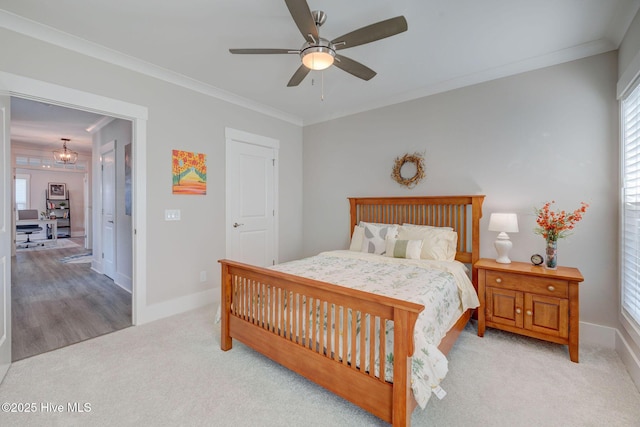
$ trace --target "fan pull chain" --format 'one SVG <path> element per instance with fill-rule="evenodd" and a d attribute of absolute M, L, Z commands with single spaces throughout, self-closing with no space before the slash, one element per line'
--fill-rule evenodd
<path fill-rule="evenodd" d="M 321 75 L 321 98 L 320 96 L 321 101 L 324 101 L 324 75 L 323 71 L 320 71 Z M 315 86 L 315 79 L 312 79 L 311 81 L 311 85 L 314 86 Z"/>

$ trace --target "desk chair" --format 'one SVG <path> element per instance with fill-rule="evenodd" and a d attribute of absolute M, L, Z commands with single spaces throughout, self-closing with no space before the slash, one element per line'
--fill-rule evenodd
<path fill-rule="evenodd" d="M 34 242 L 30 240 L 30 235 L 33 233 L 38 233 L 44 229 L 37 224 L 27 224 L 23 225 L 17 225 L 16 230 L 18 234 L 26 234 L 27 238 L 22 247 L 28 248 L 30 243 L 31 244 Z M 38 210 L 31 209 L 29 210 L 18 210 L 18 220 L 38 220 Z M 38 246 L 37 242 L 35 245 Z"/>

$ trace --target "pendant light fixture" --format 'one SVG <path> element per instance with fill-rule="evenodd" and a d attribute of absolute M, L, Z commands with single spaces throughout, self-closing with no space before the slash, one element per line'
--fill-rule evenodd
<path fill-rule="evenodd" d="M 53 151 L 54 158 L 56 163 L 61 164 L 75 164 L 78 157 L 78 153 L 67 148 L 67 143 L 71 140 L 67 138 L 60 138 L 63 142 L 63 148 L 58 150 Z"/>

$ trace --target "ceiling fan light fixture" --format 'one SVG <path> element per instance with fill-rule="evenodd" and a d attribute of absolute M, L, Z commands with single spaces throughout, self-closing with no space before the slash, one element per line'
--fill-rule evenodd
<path fill-rule="evenodd" d="M 326 22 L 327 14 L 320 10 L 311 11 L 306 0 L 285 0 L 286 5 L 305 42 L 299 50 L 266 48 L 228 49 L 231 54 L 287 54 L 298 53 L 302 63 L 296 70 L 288 82 L 287 87 L 298 86 L 311 70 L 324 70 L 334 65 L 338 68 L 358 78 L 367 81 L 375 76 L 376 72 L 361 63 L 342 55 L 337 56 L 336 51 L 366 44 L 405 32 L 408 28 L 405 16 L 398 16 L 371 24 L 354 30 L 339 37 L 328 40 L 320 37 L 320 28 Z"/>
<path fill-rule="evenodd" d="M 331 46 L 316 45 L 312 45 L 301 50 L 300 56 L 301 54 L 302 63 L 308 68 L 312 70 L 323 70 L 329 68 L 334 63 L 335 51 Z"/>
<path fill-rule="evenodd" d="M 59 164 L 75 164 L 78 158 L 78 153 L 74 151 L 67 148 L 67 142 L 71 140 L 67 138 L 60 138 L 63 142 L 63 149 L 54 150 L 53 153 L 55 162 Z"/>

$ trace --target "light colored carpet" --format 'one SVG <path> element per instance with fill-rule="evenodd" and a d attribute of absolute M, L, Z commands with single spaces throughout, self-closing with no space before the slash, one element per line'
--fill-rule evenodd
<path fill-rule="evenodd" d="M 54 244 L 53 240 L 44 240 L 37 242 L 30 243 L 28 248 L 22 247 L 17 247 L 16 251 L 20 252 L 33 251 L 37 251 L 54 249 L 71 248 L 79 247 L 80 245 L 76 243 L 73 240 L 61 238 L 63 239 L 56 239 L 56 243 Z M 38 246 L 31 246 L 35 244 Z"/>
<path fill-rule="evenodd" d="M 14 363 L 0 388 L 0 402 L 37 403 L 37 413 L 0 413 L 0 424 L 15 426 L 59 425 L 64 426 L 141 426 L 383 426 L 383 422 L 236 342 L 230 352 L 219 350 L 219 325 L 214 323 L 215 307 L 207 307 L 174 317 L 127 329 Z M 417 409 L 412 416 L 413 426 L 637 426 L 640 420 L 640 396 L 615 351 L 586 346 L 581 347 L 581 364 L 570 363 L 565 347 L 489 330 L 484 338 L 475 337 L 475 328 L 470 326 L 464 331 L 450 355 L 450 371 L 442 386 L 449 393 L 442 401 L 432 397 L 425 411 Z M 68 403 L 89 404 L 91 412 L 69 413 Z M 43 411 L 42 404 L 64 405 L 62 414 Z"/>

